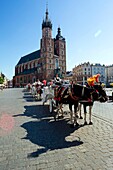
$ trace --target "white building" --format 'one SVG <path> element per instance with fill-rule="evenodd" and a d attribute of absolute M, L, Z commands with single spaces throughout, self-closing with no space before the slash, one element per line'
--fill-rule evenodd
<path fill-rule="evenodd" d="M 112 65 L 106 66 L 105 69 L 105 73 L 106 77 L 105 75 L 106 82 L 106 86 L 107 84 L 109 87 L 110 83 L 113 83 L 113 63 Z"/>
<path fill-rule="evenodd" d="M 77 83 L 81 84 L 85 84 L 87 83 L 87 79 L 90 77 L 94 76 L 92 75 L 100 74 L 99 81 L 102 81 L 100 82 L 105 83 L 105 65 L 97 64 L 98 63 L 94 64 L 90 64 L 88 61 L 86 64 L 86 62 L 82 64 L 79 64 L 77 67 L 76 65 L 74 69 L 73 67 L 73 76 Z"/>
<path fill-rule="evenodd" d="M 98 63 L 94 64 L 91 64 L 92 76 L 98 74 L 100 74 L 99 81 L 103 83 L 105 83 L 105 65 L 102 65 Z"/>
<path fill-rule="evenodd" d="M 87 82 L 87 78 L 91 77 L 91 66 L 89 62 L 86 63 L 86 62 L 82 64 L 79 64 L 77 67 L 76 65 L 74 69 L 73 67 L 73 76 L 77 83 L 81 84 L 85 84 Z"/>

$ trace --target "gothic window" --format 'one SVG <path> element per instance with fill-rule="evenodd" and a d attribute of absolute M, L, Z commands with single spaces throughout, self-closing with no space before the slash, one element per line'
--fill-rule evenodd
<path fill-rule="evenodd" d="M 42 47 L 44 47 L 44 41 L 42 41 Z"/>
<path fill-rule="evenodd" d="M 31 70 L 31 62 L 29 67 L 30 67 Z"/>
<path fill-rule="evenodd" d="M 57 58 L 55 61 L 55 68 L 57 69 L 59 66 L 59 62 Z"/>
<path fill-rule="evenodd" d="M 24 83 L 28 82 L 25 80 L 27 80 L 25 75 L 24 78 Z"/>
<path fill-rule="evenodd" d="M 64 48 L 64 46 L 61 42 L 60 47 L 63 48 Z"/>
<path fill-rule="evenodd" d="M 17 83 L 19 83 L 19 78 L 17 76 Z"/>
<path fill-rule="evenodd" d="M 21 65 L 20 67 L 19 70 L 20 68 L 19 72 L 21 72 Z"/>
<path fill-rule="evenodd" d="M 22 81 L 22 77 L 20 77 L 20 83 L 22 83 L 23 79 Z"/>
<path fill-rule="evenodd" d="M 48 36 L 48 31 L 46 29 L 45 34 L 47 38 Z"/>
<path fill-rule="evenodd" d="M 27 69 L 27 63 L 25 66 L 25 69 Z"/>

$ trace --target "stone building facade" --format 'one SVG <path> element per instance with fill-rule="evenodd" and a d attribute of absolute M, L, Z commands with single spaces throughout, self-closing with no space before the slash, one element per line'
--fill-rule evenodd
<path fill-rule="evenodd" d="M 109 65 L 105 67 L 105 71 L 106 79 L 106 85 L 109 86 L 110 86 L 110 83 L 113 83 L 113 64 L 111 65 Z"/>
<path fill-rule="evenodd" d="M 82 64 L 78 64 L 80 65 L 74 67 L 73 70 L 73 81 L 74 79 L 77 83 L 82 84 L 83 84 L 83 85 L 87 83 L 87 80 L 88 78 L 94 76 L 92 75 L 100 74 L 99 81 L 103 83 L 105 83 L 105 65 L 97 64 L 99 63 L 94 64 L 90 64 L 88 61 L 86 64 L 86 62 Z"/>
<path fill-rule="evenodd" d="M 46 14 L 45 18 L 42 23 L 42 37 L 40 41 L 40 49 L 31 53 L 26 55 L 26 56 L 21 57 L 19 61 L 15 67 L 15 76 L 13 77 L 13 81 L 14 87 L 17 87 L 24 86 L 29 83 L 33 83 L 34 82 L 38 80 L 36 79 L 40 79 L 41 81 L 45 79 L 49 81 L 51 79 L 58 73 L 60 77 L 64 77 L 66 73 L 66 43 L 65 39 L 61 34 L 61 30 L 59 26 L 57 33 L 57 34 L 55 38 L 52 38 L 52 25 L 51 21 L 48 16 L 48 10 L 46 7 Z"/>

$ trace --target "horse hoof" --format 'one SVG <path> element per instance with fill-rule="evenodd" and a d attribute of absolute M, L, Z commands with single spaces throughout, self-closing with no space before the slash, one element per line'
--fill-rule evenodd
<path fill-rule="evenodd" d="M 83 119 L 82 115 L 81 117 L 80 115 L 80 119 Z"/>
<path fill-rule="evenodd" d="M 90 122 L 89 121 L 89 125 L 92 125 L 94 123 Z"/>
<path fill-rule="evenodd" d="M 84 122 L 84 125 L 87 125 L 87 122 Z"/>
<path fill-rule="evenodd" d="M 74 124 L 70 124 L 70 127 L 73 128 L 74 128 Z"/>
<path fill-rule="evenodd" d="M 77 122 L 76 124 L 77 128 L 79 125 Z"/>

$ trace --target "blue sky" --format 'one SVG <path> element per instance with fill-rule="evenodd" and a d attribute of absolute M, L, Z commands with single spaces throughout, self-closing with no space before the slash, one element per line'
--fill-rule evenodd
<path fill-rule="evenodd" d="M 66 40 L 67 52 L 67 70 L 71 70 L 74 66 L 85 62 L 105 64 L 105 65 L 109 65 L 113 64 L 113 0 L 48 0 L 49 17 L 51 20 L 53 25 L 53 29 L 52 33 L 53 39 L 56 35 L 58 26 L 60 26 L 62 35 Z M 34 51 L 40 49 L 40 40 L 42 36 L 42 32 L 41 27 L 43 18 L 45 18 L 45 13 L 47 0 L 0 0 L 0 19 L 1 23 L 0 30 L 0 72 L 2 71 L 6 76 L 7 78 L 11 79 L 14 75 L 15 66 L 21 57 Z"/>

